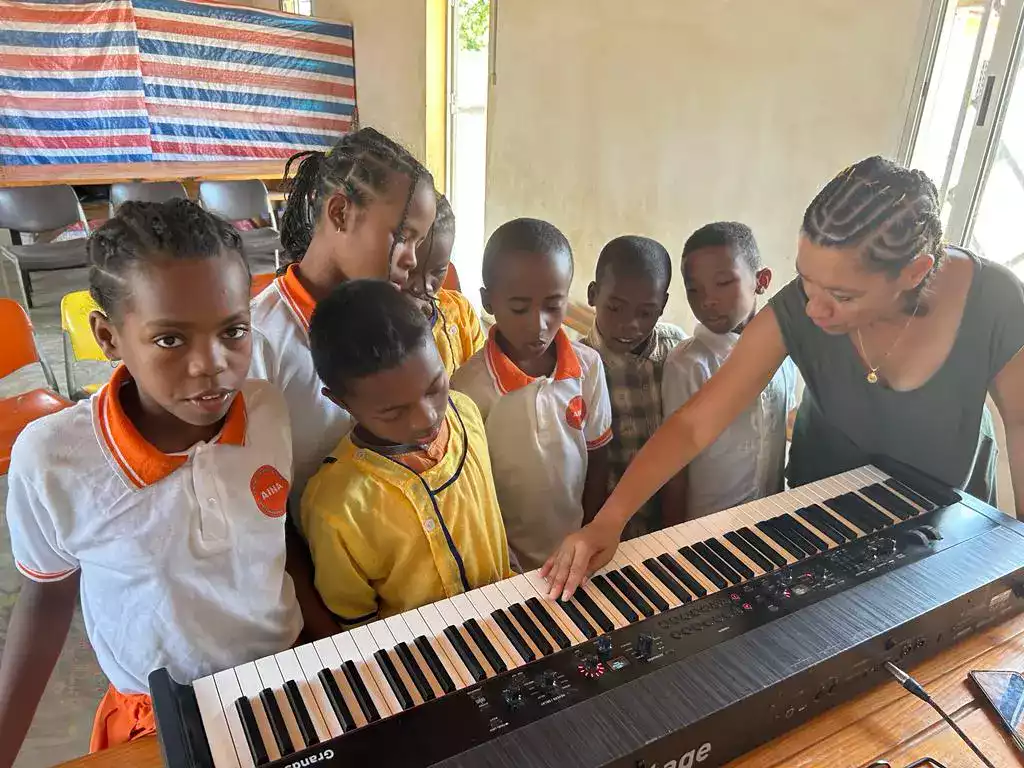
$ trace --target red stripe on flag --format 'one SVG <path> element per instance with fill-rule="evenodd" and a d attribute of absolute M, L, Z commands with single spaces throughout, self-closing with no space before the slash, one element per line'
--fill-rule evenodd
<path fill-rule="evenodd" d="M 333 82 L 298 78 L 281 75 L 268 75 L 184 64 L 172 64 L 142 60 L 141 70 L 144 77 L 154 77 L 184 79 L 198 84 L 206 82 L 242 86 L 262 87 L 341 98 L 354 98 L 356 89 L 352 85 Z"/>
<path fill-rule="evenodd" d="M 0 69 L 16 70 L 61 71 L 80 73 L 101 73 L 105 70 L 139 70 L 139 56 L 132 54 L 102 54 L 82 56 L 47 55 L 5 53 L 0 47 Z"/>
<path fill-rule="evenodd" d="M 19 110 L 44 112 L 59 111 L 63 112 L 94 111 L 129 111 L 146 112 L 146 106 L 142 96 L 129 96 L 107 97 L 93 96 L 86 98 L 4 96 L 0 94 L 0 107 Z"/>
<path fill-rule="evenodd" d="M 180 21 L 150 17 L 138 12 L 136 16 L 136 25 L 139 30 L 185 35 L 198 40 L 205 39 L 238 41 L 243 39 L 246 43 L 280 48 L 283 56 L 297 50 L 346 57 L 351 57 L 353 52 L 352 46 L 347 43 L 335 43 L 306 38 L 299 34 L 278 34 L 237 29 L 224 22 L 198 23 L 194 17 L 187 21 Z"/>
<path fill-rule="evenodd" d="M 12 21 L 67 25 L 117 23 L 127 23 L 132 21 L 132 9 L 128 4 L 100 9 L 68 9 L 59 5 L 51 5 L 45 8 L 25 6 L 18 2 L 4 3 L 3 17 L 5 22 Z"/>
<path fill-rule="evenodd" d="M 246 144 L 233 144 L 221 143 L 201 144 L 179 141 L 166 141 L 154 139 L 152 143 L 152 152 L 157 153 L 186 154 L 199 156 L 208 155 L 224 155 L 243 158 L 287 158 L 296 152 L 297 148 L 283 147 L 269 147 Z"/>
<path fill-rule="evenodd" d="M 103 135 L 91 136 L 77 135 L 55 136 L 23 135 L 10 134 L 4 131 L 0 131 L 0 141 L 4 146 L 26 148 L 53 149 L 101 149 L 109 147 L 138 147 L 149 148 L 150 138 L 148 134 L 136 135 Z"/>
<path fill-rule="evenodd" d="M 269 123 L 278 128 L 313 128 L 341 133 L 347 131 L 351 123 L 351 119 L 345 116 L 328 118 L 310 115 L 266 113 L 251 109 L 239 110 L 215 109 L 192 105 L 166 104 L 148 103 L 148 111 L 152 118 L 164 117 L 191 118 L 197 122 L 209 121 L 213 120 L 246 124 L 265 125 Z"/>

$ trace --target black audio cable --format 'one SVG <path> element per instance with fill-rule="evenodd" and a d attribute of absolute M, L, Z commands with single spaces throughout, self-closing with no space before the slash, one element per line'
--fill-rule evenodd
<path fill-rule="evenodd" d="M 987 758 L 946 712 L 936 703 L 917 681 L 908 674 L 891 662 L 886 662 L 885 667 L 889 673 L 893 675 L 900 684 L 904 688 L 918 698 L 930 705 L 954 731 L 973 751 L 987 768 L 995 768 Z"/>

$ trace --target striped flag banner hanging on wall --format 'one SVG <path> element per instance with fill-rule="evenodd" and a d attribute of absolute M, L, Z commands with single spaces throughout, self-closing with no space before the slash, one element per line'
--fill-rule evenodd
<path fill-rule="evenodd" d="M 144 99 L 136 31 L 130 1 L 120 0 L 73 4 L 0 0 L 0 165 L 151 161 L 150 127 Z"/>
<path fill-rule="evenodd" d="M 154 160 L 230 160 L 286 157 L 298 150 L 328 147 L 350 127 L 355 106 L 355 79 L 352 26 L 293 15 L 227 5 L 181 0 L 134 0 L 140 57 L 140 64 L 150 122 Z"/>

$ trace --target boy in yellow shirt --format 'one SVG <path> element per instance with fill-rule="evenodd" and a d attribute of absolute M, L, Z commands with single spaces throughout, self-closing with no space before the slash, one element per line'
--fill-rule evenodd
<path fill-rule="evenodd" d="M 384 281 L 357 280 L 342 285 L 316 307 L 310 329 L 311 353 L 327 395 L 352 415 L 356 424 L 308 484 L 302 500 L 301 517 L 315 567 L 315 584 L 324 601 L 345 628 L 399 613 L 511 576 L 508 546 L 496 497 L 484 427 L 479 411 L 468 397 L 449 390 L 448 375 L 432 338 L 429 322 L 414 301 Z"/>
<path fill-rule="evenodd" d="M 426 238 L 416 249 L 416 266 L 409 274 L 405 290 L 417 300 L 430 322 L 437 347 L 449 376 L 484 346 L 485 339 L 479 319 L 470 302 L 458 291 L 442 288 L 450 266 L 455 234 L 455 219 L 450 204 L 443 195 L 438 195 L 435 220 Z"/>

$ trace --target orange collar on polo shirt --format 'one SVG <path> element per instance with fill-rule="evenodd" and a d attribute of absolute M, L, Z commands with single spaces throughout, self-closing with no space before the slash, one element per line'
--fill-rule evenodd
<path fill-rule="evenodd" d="M 125 413 L 120 403 L 120 389 L 132 378 L 124 365 L 120 365 L 114 372 L 110 380 L 93 399 L 94 419 L 101 438 L 121 472 L 129 482 L 138 489 L 160 481 L 185 464 L 189 458 L 183 454 L 166 454 L 145 440 Z M 244 444 L 247 425 L 247 416 L 243 395 L 239 392 L 230 406 L 221 431 L 210 443 L 239 446 Z"/>
<path fill-rule="evenodd" d="M 311 317 L 316 306 L 316 302 L 300 282 L 296 273 L 296 263 L 288 266 L 286 272 L 275 280 L 279 291 L 296 317 L 302 324 L 305 330 L 309 330 Z"/>
<path fill-rule="evenodd" d="M 485 355 L 488 368 L 501 394 L 508 394 L 524 387 L 536 380 L 521 370 L 502 350 L 496 339 L 497 326 L 492 326 L 485 347 Z M 553 342 L 556 348 L 556 364 L 553 376 L 555 380 L 575 379 L 582 377 L 582 370 L 579 360 L 570 340 L 564 330 L 560 328 Z"/>

